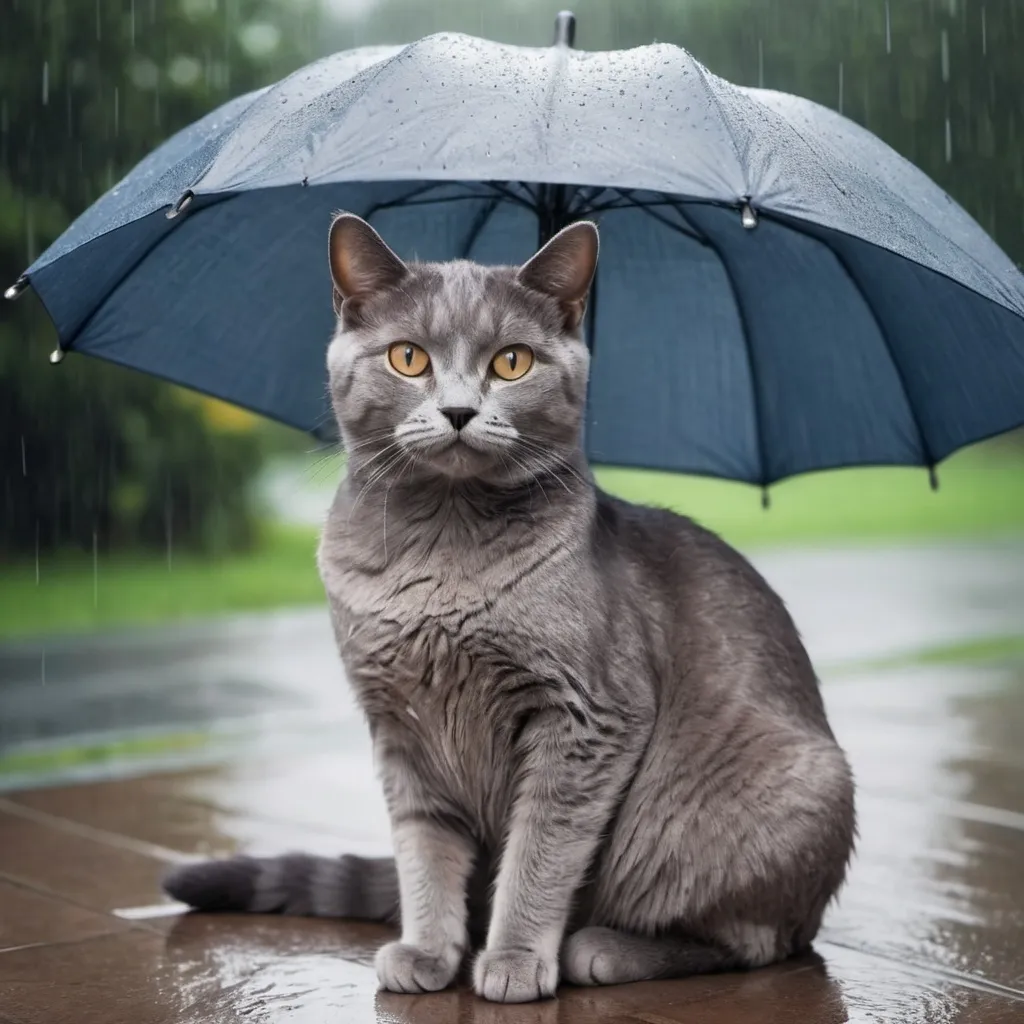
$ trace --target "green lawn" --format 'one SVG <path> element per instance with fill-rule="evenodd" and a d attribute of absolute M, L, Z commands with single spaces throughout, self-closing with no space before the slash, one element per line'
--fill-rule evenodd
<path fill-rule="evenodd" d="M 98 559 L 95 572 L 91 556 L 75 554 L 44 560 L 39 567 L 38 583 L 34 563 L 0 568 L 0 637 L 73 632 L 130 624 L 144 624 L 323 601 L 323 592 L 315 566 L 316 533 L 310 529 L 274 527 L 266 532 L 265 541 L 255 553 L 214 560 L 177 554 L 169 565 L 165 555 L 123 555 Z"/>
<path fill-rule="evenodd" d="M 936 537 L 1024 534 L 1024 457 L 1014 449 L 987 446 L 960 453 L 940 468 L 941 490 L 932 493 L 923 470 L 865 469 L 813 475 L 785 482 L 772 489 L 770 510 L 762 510 L 758 490 L 743 485 L 646 472 L 605 469 L 598 473 L 602 486 L 627 498 L 682 510 L 744 547 L 861 541 L 904 541 Z M 163 555 L 101 557 L 95 568 L 89 555 L 67 555 L 43 561 L 37 573 L 35 563 L 0 567 L 0 637 L 77 631 L 320 602 L 324 599 L 314 564 L 315 534 L 309 528 L 273 527 L 259 550 L 249 555 L 215 560 L 176 555 L 171 565 Z"/>
<path fill-rule="evenodd" d="M 770 489 L 770 508 L 762 509 L 760 492 L 750 486 L 708 479 L 610 469 L 597 472 L 605 489 L 634 501 L 681 510 L 740 546 L 785 545 L 840 541 L 904 540 L 1002 533 L 1024 533 L 1024 453 L 1004 444 L 983 446 L 959 452 L 938 468 L 939 490 L 931 491 L 926 470 L 897 467 L 854 469 L 813 474 L 784 481 Z"/>

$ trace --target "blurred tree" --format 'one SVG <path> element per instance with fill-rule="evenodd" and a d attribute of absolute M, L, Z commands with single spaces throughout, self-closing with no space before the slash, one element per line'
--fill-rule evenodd
<path fill-rule="evenodd" d="M 1 0 L 0 17 L 0 283 L 9 284 L 70 221 L 162 139 L 231 96 L 277 79 L 318 54 L 319 10 L 309 0 Z M 53 344 L 52 328 L 37 305 L 26 299 L 0 311 L 0 557 L 70 545 L 179 544 L 213 550 L 246 545 L 254 533 L 249 487 L 260 462 L 260 443 L 247 422 L 156 380 L 76 356 L 55 369 L 45 359 Z"/>

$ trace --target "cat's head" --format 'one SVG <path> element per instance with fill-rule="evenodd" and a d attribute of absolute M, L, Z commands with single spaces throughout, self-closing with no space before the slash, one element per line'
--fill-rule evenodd
<path fill-rule="evenodd" d="M 562 230 L 522 267 L 489 267 L 465 261 L 405 264 L 363 219 L 342 213 L 331 226 L 329 250 L 338 325 L 328 355 L 332 401 L 351 464 L 369 473 L 412 479 L 427 475 L 515 484 L 554 470 L 578 449 L 590 359 L 580 333 L 586 299 L 596 267 L 599 239 L 594 224 L 581 221 Z"/>

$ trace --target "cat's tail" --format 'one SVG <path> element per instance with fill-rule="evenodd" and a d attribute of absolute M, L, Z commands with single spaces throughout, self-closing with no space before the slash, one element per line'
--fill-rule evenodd
<path fill-rule="evenodd" d="M 212 860 L 176 867 L 162 881 L 167 894 L 197 910 L 287 914 L 326 917 L 343 917 L 370 921 L 397 922 L 399 917 L 399 890 L 394 860 L 390 858 L 367 858 L 351 855 L 332 858 L 294 853 L 272 858 L 241 856 L 219 860 Z"/>

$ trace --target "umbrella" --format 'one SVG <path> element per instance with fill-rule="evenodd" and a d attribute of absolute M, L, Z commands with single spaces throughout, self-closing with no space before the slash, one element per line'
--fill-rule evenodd
<path fill-rule="evenodd" d="M 520 263 L 562 225 L 585 216 L 600 221 L 603 251 L 585 328 L 593 364 L 585 429 L 588 456 L 595 462 L 706 474 L 760 484 L 821 468 L 869 464 L 934 465 L 956 449 L 1024 422 L 1024 277 L 980 227 L 942 190 L 873 135 L 829 109 L 787 94 L 730 85 L 672 44 L 593 54 L 572 49 L 573 18 L 562 13 L 553 48 L 516 47 L 456 34 L 436 34 L 405 47 L 345 52 L 314 63 L 267 89 L 238 98 L 166 142 L 73 224 L 8 292 L 34 288 L 58 328 L 59 350 L 85 353 L 165 377 L 321 435 L 332 431 L 324 359 L 333 317 L 325 247 L 331 213 L 342 208 L 369 219 L 402 257 Z"/>

